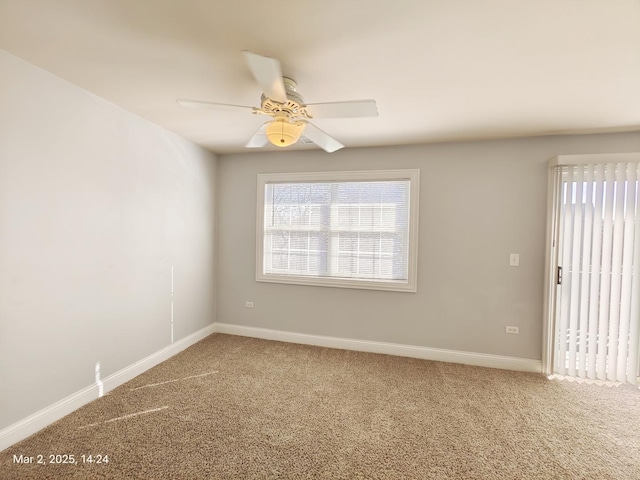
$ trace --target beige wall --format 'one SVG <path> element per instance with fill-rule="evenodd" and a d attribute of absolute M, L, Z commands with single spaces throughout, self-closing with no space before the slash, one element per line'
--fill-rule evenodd
<path fill-rule="evenodd" d="M 214 216 L 215 155 L 196 146 L 0 50 L 0 429 L 94 383 L 94 364 L 100 361 L 103 378 L 170 344 L 171 265 L 175 270 L 175 341 L 215 321 Z"/>
<path fill-rule="evenodd" d="M 304 333 L 535 359 L 541 359 L 541 350 L 547 187 L 546 161 L 557 154 L 640 151 L 640 133 L 624 134 L 547 137 L 478 142 L 343 150 L 330 155 L 320 151 L 257 153 L 220 156 L 218 166 L 219 204 L 218 217 L 219 239 L 218 322 Z M 375 169 L 387 168 L 421 168 L 418 293 L 403 293 L 263 283 L 255 282 L 255 241 L 256 177 L 257 173 Z M 509 253 L 520 253 L 520 267 L 509 267 Z M 506 335 L 506 324 L 520 327 L 520 335 Z M 255 309 L 244 308 L 244 301 L 254 301 Z"/>

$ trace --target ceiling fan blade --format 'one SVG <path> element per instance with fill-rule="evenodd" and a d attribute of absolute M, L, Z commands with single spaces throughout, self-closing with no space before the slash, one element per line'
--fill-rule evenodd
<path fill-rule="evenodd" d="M 323 149 L 327 152 L 331 153 L 344 147 L 344 145 L 339 142 L 311 123 L 307 123 L 304 132 L 304 136 Z"/>
<path fill-rule="evenodd" d="M 243 51 L 245 59 L 250 70 L 256 81 L 262 89 L 264 94 L 273 100 L 283 103 L 287 101 L 286 90 L 282 79 L 282 75 L 280 63 L 277 59 L 261 56 L 248 51 Z"/>
<path fill-rule="evenodd" d="M 333 102 L 326 103 L 306 104 L 306 112 L 313 118 L 343 118 L 366 117 L 373 117 L 378 116 L 377 106 L 375 100 L 359 100 L 355 101 Z"/>
<path fill-rule="evenodd" d="M 271 122 L 267 122 L 261 126 L 245 145 L 246 148 L 257 148 L 264 147 L 268 142 L 266 134 L 266 127 Z"/>
<path fill-rule="evenodd" d="M 209 102 L 190 100 L 182 99 L 178 99 L 177 102 L 181 107 L 199 109 L 213 109 L 221 111 L 226 111 L 253 110 L 253 107 L 247 106 L 228 104 Z"/>

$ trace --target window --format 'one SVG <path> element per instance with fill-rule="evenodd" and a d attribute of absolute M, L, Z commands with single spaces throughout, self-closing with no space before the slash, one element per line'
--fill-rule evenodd
<path fill-rule="evenodd" d="M 419 170 L 383 171 L 265 174 L 258 175 L 257 250 L 257 280 L 270 282 L 416 292 Z"/>

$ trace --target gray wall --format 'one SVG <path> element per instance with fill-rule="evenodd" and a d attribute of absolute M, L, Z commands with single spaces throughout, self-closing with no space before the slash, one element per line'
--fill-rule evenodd
<path fill-rule="evenodd" d="M 215 322 L 215 155 L 198 147 L 0 50 L 0 429 L 94 383 L 94 364 L 101 361 L 103 378 L 170 344 L 171 265 L 175 267 L 175 341 Z"/>
<path fill-rule="evenodd" d="M 217 318 L 219 322 L 305 333 L 536 359 L 541 359 L 547 187 L 547 160 L 559 154 L 598 153 L 640 151 L 640 133 L 623 134 L 547 137 L 493 141 L 343 150 L 330 155 L 320 151 L 257 153 L 220 156 L 218 164 L 219 208 L 218 212 L 219 254 Z M 255 282 L 255 243 L 256 177 L 257 173 L 372 169 L 421 168 L 418 293 L 403 293 L 263 283 Z M 509 253 L 520 253 L 520 267 L 509 267 Z M 520 335 L 506 335 L 506 324 L 520 327 Z M 254 302 L 254 310 L 243 307 L 246 300 Z"/>

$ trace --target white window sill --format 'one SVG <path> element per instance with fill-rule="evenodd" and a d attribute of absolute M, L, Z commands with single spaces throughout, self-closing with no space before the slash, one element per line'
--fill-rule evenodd
<path fill-rule="evenodd" d="M 255 281 L 262 282 L 314 286 L 376 290 L 402 292 L 415 293 L 417 290 L 416 285 L 412 285 L 408 282 L 395 280 L 385 281 L 360 279 L 356 279 L 329 277 L 314 277 L 299 275 L 284 275 L 271 274 L 267 275 L 258 275 Z"/>

